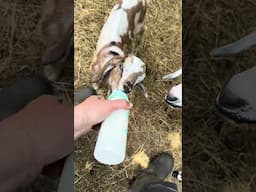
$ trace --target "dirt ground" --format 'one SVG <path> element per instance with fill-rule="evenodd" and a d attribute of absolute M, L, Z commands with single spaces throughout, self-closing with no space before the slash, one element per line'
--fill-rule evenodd
<path fill-rule="evenodd" d="M 175 160 L 175 169 L 181 169 L 182 158 L 181 145 L 181 110 L 171 108 L 167 109 L 164 103 L 164 97 L 170 86 L 179 83 L 180 79 L 170 82 L 165 82 L 161 80 L 162 76 L 181 68 L 181 1 L 177 0 L 152 0 L 149 5 L 145 23 L 146 29 L 141 44 L 134 47 L 133 52 L 145 62 L 147 67 L 147 76 L 145 79 L 145 86 L 148 88 L 149 98 L 145 99 L 139 90 L 134 90 L 130 96 L 130 101 L 135 105 L 130 114 L 127 153 L 125 161 L 121 164 L 117 166 L 107 166 L 97 163 L 93 157 L 93 152 L 97 136 L 97 132 L 93 131 L 76 142 L 75 159 L 75 188 L 77 192 L 122 192 L 126 190 L 130 181 L 141 169 L 139 164 L 147 164 L 147 159 L 163 151 L 171 152 Z M 91 58 L 95 49 L 99 33 L 109 12 L 116 1 L 114 0 L 75 0 L 75 89 L 90 85 L 90 75 L 89 66 Z M 145 158 L 145 162 L 134 158 L 135 153 L 141 160 L 141 156 Z M 181 191 L 181 184 L 169 177 L 168 180 L 172 180 L 178 183 L 179 188 Z M 106 96 L 105 91 L 100 91 L 101 96 Z"/>
<path fill-rule="evenodd" d="M 255 131 L 246 128 L 250 127 L 255 128 L 255 125 L 236 125 L 227 121 L 216 111 L 215 102 L 216 96 L 224 85 L 234 75 L 240 72 L 255 66 L 255 61 L 256 57 L 255 50 L 251 50 L 232 57 L 214 58 L 209 57 L 209 53 L 212 49 L 235 41 L 255 30 L 256 26 L 255 17 L 255 11 L 256 5 L 255 1 L 246 0 L 244 1 L 235 0 L 229 1 L 224 0 L 216 1 L 207 0 L 203 1 L 186 1 L 183 5 L 183 19 L 184 23 L 183 44 L 183 99 L 184 103 L 183 114 L 183 177 L 184 191 L 199 192 L 213 192 L 217 191 L 230 192 L 250 192 L 255 191 L 255 172 L 256 168 L 255 159 Z"/>

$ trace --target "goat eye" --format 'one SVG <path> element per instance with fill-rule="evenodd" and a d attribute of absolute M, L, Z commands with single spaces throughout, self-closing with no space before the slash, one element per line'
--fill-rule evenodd
<path fill-rule="evenodd" d="M 120 55 L 116 52 L 114 51 L 113 51 L 109 51 L 109 54 L 116 56 Z"/>

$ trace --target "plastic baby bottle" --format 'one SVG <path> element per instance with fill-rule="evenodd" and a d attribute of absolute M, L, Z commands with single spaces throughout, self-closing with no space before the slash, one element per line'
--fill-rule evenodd
<path fill-rule="evenodd" d="M 118 110 L 116 111 L 115 111 L 102 123 L 97 140 L 94 152 L 94 155 L 95 159 L 101 163 L 109 165 L 116 165 L 121 163 L 124 161 L 126 152 L 126 147 L 128 128 L 128 124 L 129 110 Z M 114 90 L 108 98 L 110 100 L 120 99 L 124 99 L 128 102 L 128 95 L 122 91 L 120 90 Z"/>

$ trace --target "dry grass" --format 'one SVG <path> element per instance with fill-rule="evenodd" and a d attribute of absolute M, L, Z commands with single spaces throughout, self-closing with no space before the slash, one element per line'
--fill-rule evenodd
<path fill-rule="evenodd" d="M 255 11 L 256 5 L 254 1 L 224 0 L 215 1 L 209 0 L 199 1 L 186 1 L 183 5 L 184 36 L 183 37 L 183 89 L 184 100 L 183 117 L 183 152 L 184 156 L 183 163 L 184 173 L 183 188 L 185 191 L 198 192 L 233 191 L 234 186 L 238 191 L 248 191 L 246 187 L 242 188 L 237 188 L 240 185 L 250 185 L 251 191 L 255 191 L 255 143 L 255 131 L 247 132 L 247 136 L 243 137 L 247 125 L 239 126 L 224 121 L 217 113 L 215 107 L 215 99 L 222 86 L 235 74 L 251 67 L 255 65 L 255 50 L 249 51 L 233 57 L 217 58 L 211 58 L 208 53 L 214 48 L 231 42 L 255 30 L 256 26 L 255 17 Z M 247 142 L 246 146 L 240 148 L 243 142 Z"/>
<path fill-rule="evenodd" d="M 26 4 L 25 1 L 20 0 L 18 1 L 5 1 L 1 2 L 0 9 L 1 18 L 0 19 L 1 26 L 0 33 L 1 44 L 0 53 L 0 64 L 1 62 L 0 69 L 1 79 L 0 84 L 4 84 L 5 82 L 13 79 L 17 74 L 26 73 L 40 73 L 40 67 L 38 67 L 40 59 L 40 54 L 42 47 L 39 36 L 38 31 L 37 24 L 40 17 L 41 11 L 41 0 Z"/>
<path fill-rule="evenodd" d="M 177 0 L 152 0 L 149 6 L 145 23 L 146 29 L 141 44 L 134 48 L 133 52 L 143 60 L 147 66 L 147 76 L 145 80 L 145 85 L 148 89 L 149 95 L 149 99 L 144 99 L 140 91 L 134 90 L 130 97 L 131 102 L 134 104 L 130 117 L 127 152 L 127 156 L 125 162 L 117 166 L 107 166 L 99 164 L 93 159 L 93 152 L 97 135 L 94 131 L 77 141 L 76 146 L 75 177 L 75 183 L 76 191 L 81 192 L 87 191 L 90 192 L 121 192 L 126 191 L 129 182 L 136 174 L 140 170 L 139 166 L 132 163 L 132 156 L 138 152 L 143 151 L 150 158 L 159 153 L 159 152 L 168 151 L 173 153 L 175 160 L 175 168 L 181 168 L 181 149 L 172 149 L 168 137 L 169 133 L 176 132 L 181 133 L 181 111 L 173 109 L 166 109 L 163 100 L 165 94 L 171 85 L 179 82 L 165 82 L 161 81 L 161 77 L 166 74 L 179 69 L 181 65 L 181 1 Z M 75 88 L 83 87 L 90 84 L 90 73 L 89 68 L 90 60 L 95 49 L 100 30 L 110 10 L 114 4 L 116 0 L 75 0 Z M 178 184 L 180 189 L 182 184 Z"/>

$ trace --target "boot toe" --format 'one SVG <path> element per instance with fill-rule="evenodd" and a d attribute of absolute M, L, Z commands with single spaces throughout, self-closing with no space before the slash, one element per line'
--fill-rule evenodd
<path fill-rule="evenodd" d="M 218 96 L 216 100 L 216 104 L 218 109 L 226 116 L 230 119 L 234 120 L 235 122 L 242 123 L 247 123 L 256 122 L 256 94 L 255 87 L 254 82 L 255 84 L 254 77 L 256 81 L 256 74 L 251 74 L 249 69 L 249 71 L 244 72 L 234 76 L 222 90 Z"/>
<path fill-rule="evenodd" d="M 152 159 L 149 165 L 148 170 L 150 172 L 158 177 L 159 179 L 164 180 L 171 172 L 173 168 L 174 161 L 172 156 L 168 153 L 162 153 Z"/>

